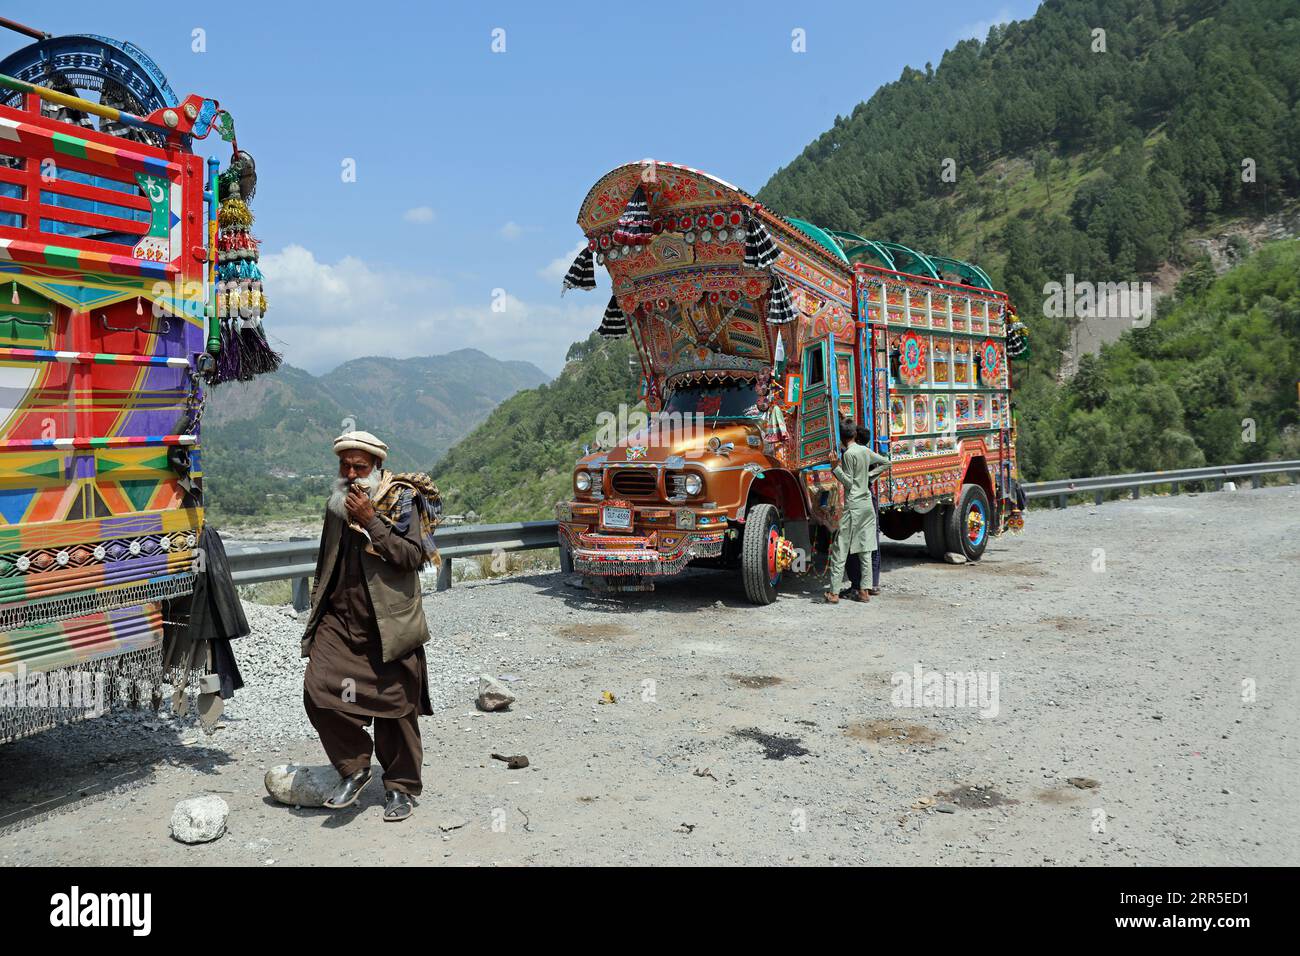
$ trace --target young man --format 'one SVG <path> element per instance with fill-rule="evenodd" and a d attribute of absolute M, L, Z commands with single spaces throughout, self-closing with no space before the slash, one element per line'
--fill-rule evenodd
<path fill-rule="evenodd" d="M 870 474 L 871 482 L 873 509 L 876 527 L 875 534 L 876 549 L 871 552 L 871 586 L 867 589 L 870 596 L 878 596 L 880 591 L 881 553 L 879 545 L 880 538 L 879 521 L 878 494 L 875 479 L 884 468 L 878 465 Z M 851 553 L 846 562 L 846 575 L 850 585 L 839 592 L 841 598 L 850 597 L 852 592 L 861 589 L 863 568 L 859 554 Z M 855 441 L 859 444 L 870 448 L 870 432 L 865 428 L 857 425 Z"/>
<path fill-rule="evenodd" d="M 876 523 L 870 484 L 876 474 L 888 467 L 888 459 L 872 451 L 865 442 L 859 444 L 856 429 L 848 422 L 841 422 L 840 439 L 845 448 L 842 460 L 833 460 L 834 467 L 832 473 L 845 489 L 844 507 L 832 547 L 828 569 L 829 579 L 824 597 L 827 603 L 836 604 L 840 599 L 839 593 L 844 583 L 844 567 L 850 554 L 869 554 L 876 549 Z M 855 599 L 863 602 L 871 600 L 868 591 L 860 587 L 854 594 Z"/>

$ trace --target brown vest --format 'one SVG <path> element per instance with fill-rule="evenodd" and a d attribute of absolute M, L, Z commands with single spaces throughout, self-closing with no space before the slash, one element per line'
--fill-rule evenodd
<path fill-rule="evenodd" d="M 417 571 L 405 571 L 394 567 L 380 557 L 363 551 L 361 557 L 367 589 L 375 614 L 381 641 L 383 662 L 390 662 L 401 658 L 431 640 L 423 608 L 419 575 Z M 325 599 L 339 556 L 344 522 L 331 512 L 327 511 L 318 557 L 312 595 L 312 608 L 301 645 L 301 657 L 308 657 L 312 638 L 326 605 Z M 412 515 L 412 521 L 419 521 L 418 516 Z"/>

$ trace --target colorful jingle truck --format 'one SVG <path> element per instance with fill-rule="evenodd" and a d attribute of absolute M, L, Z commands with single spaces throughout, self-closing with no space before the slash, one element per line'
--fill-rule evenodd
<path fill-rule="evenodd" d="M 644 590 L 690 564 L 737 569 L 750 601 L 770 604 L 785 572 L 811 571 L 838 523 L 843 494 L 829 467 L 843 419 L 864 427 L 892 467 L 877 486 L 882 531 L 897 540 L 922 532 L 933 557 L 953 551 L 978 561 L 990 536 L 1022 526 L 1007 350 L 1009 328 L 1013 353 L 1024 347 L 1024 333 L 984 271 L 970 264 L 781 217 L 735 186 L 692 168 L 650 161 L 620 166 L 595 183 L 577 217 L 588 243 L 565 276 L 565 288 L 594 289 L 596 265 L 606 266 L 613 289 L 600 332 L 631 336 L 641 365 L 647 426 L 581 459 L 575 466 L 572 497 L 556 506 L 561 539 L 575 570 L 613 590 Z"/>
<path fill-rule="evenodd" d="M 178 99 L 156 65 L 135 45 L 89 34 L 52 37 L 6 22 L 38 40 L 0 60 L 0 505 L 0 743 L 108 709 L 115 700 L 148 698 L 177 667 L 203 676 L 210 661 L 167 662 L 168 641 L 187 621 L 175 603 L 191 593 L 203 565 L 199 543 L 204 521 L 199 433 L 205 382 L 212 382 L 222 329 L 216 312 L 218 163 L 194 154 L 194 142 L 215 128 L 233 142 L 233 123 L 215 100 L 193 95 Z"/>

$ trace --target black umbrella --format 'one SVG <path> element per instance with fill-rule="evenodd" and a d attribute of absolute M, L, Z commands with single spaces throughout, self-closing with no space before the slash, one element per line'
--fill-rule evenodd
<path fill-rule="evenodd" d="M 793 321 L 797 315 L 788 286 L 779 273 L 772 271 L 771 276 L 771 285 L 767 313 L 767 323 L 775 325 L 783 324 Z"/>
<path fill-rule="evenodd" d="M 628 202 L 618 221 L 617 227 L 613 235 L 614 243 L 622 245 L 637 245 L 649 243 L 654 235 L 646 197 L 642 186 L 638 185 Z"/>
<path fill-rule="evenodd" d="M 775 262 L 779 255 L 779 250 L 773 241 L 765 225 L 755 216 L 750 214 L 744 259 L 745 265 L 760 269 L 767 269 Z"/>
<path fill-rule="evenodd" d="M 601 335 L 608 337 L 617 337 L 626 335 L 628 331 L 626 318 L 615 296 L 612 296 L 606 309 L 600 326 L 598 330 Z"/>
<path fill-rule="evenodd" d="M 564 292 L 573 287 L 584 290 L 592 290 L 596 288 L 596 282 L 593 251 L 588 247 L 580 251 L 570 267 L 563 281 Z"/>

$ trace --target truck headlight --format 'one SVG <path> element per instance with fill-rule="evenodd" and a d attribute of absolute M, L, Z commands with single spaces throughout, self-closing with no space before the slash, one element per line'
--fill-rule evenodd
<path fill-rule="evenodd" d="M 700 476 L 694 473 L 690 473 L 685 476 L 684 486 L 687 496 L 695 496 L 700 494 L 703 488 L 703 482 Z"/>
<path fill-rule="evenodd" d="M 575 487 L 580 492 L 587 492 L 591 489 L 592 485 L 591 475 L 584 471 L 579 471 L 575 477 Z"/>

